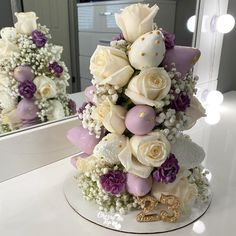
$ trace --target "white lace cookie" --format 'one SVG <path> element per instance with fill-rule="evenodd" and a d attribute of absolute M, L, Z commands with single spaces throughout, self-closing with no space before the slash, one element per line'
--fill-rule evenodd
<path fill-rule="evenodd" d="M 118 164 L 119 162 L 118 155 L 126 146 L 127 139 L 125 136 L 116 134 L 115 133 L 111 133 L 107 135 L 106 135 L 96 146 L 94 150 L 94 155 L 97 157 L 103 157 L 105 161 L 111 164 Z"/>
<path fill-rule="evenodd" d="M 193 142 L 188 138 L 180 137 L 182 138 L 177 138 L 176 142 L 173 145 L 172 143 L 171 151 L 176 157 L 178 160 L 180 166 L 183 166 L 187 168 L 188 169 L 193 168 L 200 165 L 200 163 L 204 160 L 205 156 L 205 152 L 204 151 L 200 146 Z"/>

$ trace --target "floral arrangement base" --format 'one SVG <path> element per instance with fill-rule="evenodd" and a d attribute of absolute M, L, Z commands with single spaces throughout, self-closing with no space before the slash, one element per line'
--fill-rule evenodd
<path fill-rule="evenodd" d="M 107 213 L 100 211 L 98 205 L 94 202 L 92 202 L 85 200 L 80 189 L 79 189 L 77 185 L 76 174 L 70 174 L 67 178 L 64 183 L 64 192 L 66 199 L 71 207 L 82 217 L 87 220 L 98 225 L 106 228 L 112 230 L 128 233 L 142 234 L 153 233 L 162 233 L 179 229 L 188 225 L 192 223 L 201 217 L 206 212 L 210 205 L 212 197 L 211 193 L 207 202 L 200 204 L 199 203 L 192 206 L 190 211 L 184 214 L 179 218 L 177 222 L 173 223 L 164 222 L 160 221 L 154 222 L 144 222 L 140 223 L 136 221 L 136 217 L 139 212 L 138 210 L 132 211 L 125 215 L 123 215 L 116 213 Z"/>

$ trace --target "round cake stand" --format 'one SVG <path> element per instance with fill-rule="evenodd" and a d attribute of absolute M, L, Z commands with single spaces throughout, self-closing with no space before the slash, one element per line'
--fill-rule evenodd
<path fill-rule="evenodd" d="M 211 196 L 208 202 L 201 205 L 194 205 L 190 213 L 181 217 L 176 223 L 169 223 L 160 221 L 156 222 L 140 223 L 136 221 L 136 215 L 141 211 L 132 211 L 125 215 L 123 215 L 116 213 L 107 213 L 100 211 L 98 205 L 94 202 L 85 200 L 78 186 L 76 179 L 75 174 L 70 174 L 67 178 L 64 183 L 64 193 L 67 200 L 70 206 L 82 217 L 87 220 L 100 226 L 104 227 L 108 229 L 126 233 L 141 234 L 162 233 L 179 229 L 188 225 L 192 223 L 198 219 L 206 212 L 210 205 L 211 201 Z"/>

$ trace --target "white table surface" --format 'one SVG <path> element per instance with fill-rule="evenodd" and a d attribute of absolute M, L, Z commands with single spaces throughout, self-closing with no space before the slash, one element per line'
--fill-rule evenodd
<path fill-rule="evenodd" d="M 0 235 L 3 236 L 74 236 L 95 235 L 99 236 L 122 235 L 129 235 L 108 230 L 86 221 L 74 212 L 67 203 L 63 194 L 63 183 L 66 177 L 73 169 L 68 159 L 65 159 L 4 182 L 0 184 Z M 204 162 L 205 166 L 212 171 L 211 187 L 214 194 L 212 204 L 206 214 L 195 223 L 176 231 L 160 235 L 181 236 L 197 235 L 212 236 L 230 236 L 236 235 L 235 231 L 236 225 L 235 221 L 236 209 L 236 91 L 226 94 L 224 103 L 220 109 L 221 119 L 219 123 L 215 125 L 207 125 L 203 119 L 189 132 L 194 140 L 204 147 L 207 157 Z"/>
<path fill-rule="evenodd" d="M 80 122 L 77 116 L 72 116 L 58 121 L 48 122 L 24 129 L 18 130 L 10 134 L 3 136 L 0 135 L 0 182 L 4 181 L 11 178 L 49 164 L 74 154 L 78 152 L 78 148 L 71 144 L 66 137 L 67 132 L 73 127 L 78 126 Z M 85 99 L 83 91 L 69 96 L 76 102 L 78 108 L 82 105 Z"/>

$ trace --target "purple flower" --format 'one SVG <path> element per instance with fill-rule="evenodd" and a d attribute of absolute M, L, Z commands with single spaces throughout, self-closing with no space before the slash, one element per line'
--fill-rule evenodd
<path fill-rule="evenodd" d="M 50 72 L 54 74 L 56 77 L 60 77 L 63 72 L 63 67 L 58 64 L 57 62 L 53 62 L 52 64 L 49 64 L 49 68 Z"/>
<path fill-rule="evenodd" d="M 175 44 L 175 35 L 169 32 L 163 30 L 162 32 L 164 36 L 165 45 L 167 49 L 173 48 Z"/>
<path fill-rule="evenodd" d="M 125 40 L 123 34 L 121 32 L 120 34 L 114 37 L 113 36 L 113 40 L 119 41 L 120 40 Z"/>
<path fill-rule="evenodd" d="M 30 80 L 26 80 L 24 81 L 18 86 L 19 94 L 23 97 L 27 99 L 31 99 L 34 95 L 37 89 L 35 84 Z"/>
<path fill-rule="evenodd" d="M 76 103 L 71 99 L 69 99 L 68 106 L 72 113 L 73 114 L 77 113 L 76 112 Z"/>
<path fill-rule="evenodd" d="M 102 186 L 105 191 L 110 193 L 114 195 L 116 195 L 124 191 L 125 190 L 126 182 L 126 174 L 123 172 L 119 170 L 113 170 L 111 171 L 110 171 L 106 174 L 102 175 L 100 178 L 100 182 Z"/>
<path fill-rule="evenodd" d="M 178 93 L 180 94 L 176 94 L 174 100 L 171 101 L 171 108 L 175 109 L 178 112 L 184 112 L 187 108 L 188 107 L 190 106 L 190 97 L 189 99 L 188 95 L 184 95 L 183 92 Z"/>
<path fill-rule="evenodd" d="M 32 36 L 32 40 L 35 45 L 39 48 L 41 48 L 45 45 L 47 41 L 47 37 L 41 32 L 37 30 L 34 30 L 31 35 Z"/>
<path fill-rule="evenodd" d="M 179 170 L 178 160 L 176 158 L 174 154 L 170 153 L 170 154 L 164 163 L 153 172 L 153 178 L 158 182 L 165 183 L 165 184 L 174 182 L 176 178 L 176 176 Z"/>

